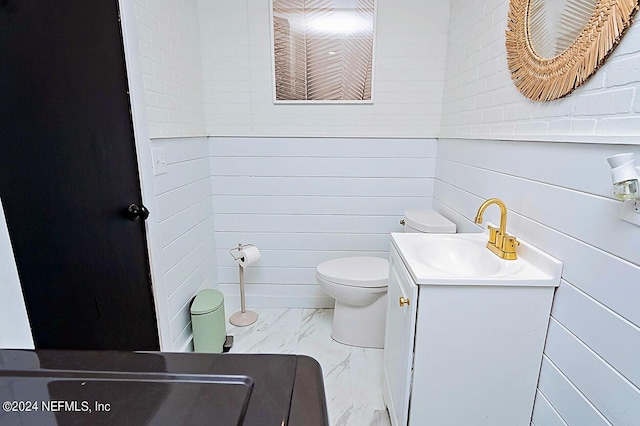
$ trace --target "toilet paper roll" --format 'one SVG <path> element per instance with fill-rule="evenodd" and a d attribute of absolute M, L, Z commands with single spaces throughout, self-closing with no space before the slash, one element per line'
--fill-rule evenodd
<path fill-rule="evenodd" d="M 257 262 L 261 258 L 261 254 L 257 247 L 253 246 L 248 246 L 243 249 L 239 251 L 239 255 L 237 260 L 236 260 L 239 265 L 243 267 L 249 266 Z"/>

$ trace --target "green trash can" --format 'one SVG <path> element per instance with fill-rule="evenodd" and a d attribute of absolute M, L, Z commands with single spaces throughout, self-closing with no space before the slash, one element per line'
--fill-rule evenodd
<path fill-rule="evenodd" d="M 194 349 L 195 352 L 213 353 L 222 353 L 226 337 L 225 321 L 224 302 L 223 294 L 219 291 L 214 289 L 205 289 L 198 294 L 191 305 L 190 311 L 193 335 Z"/>

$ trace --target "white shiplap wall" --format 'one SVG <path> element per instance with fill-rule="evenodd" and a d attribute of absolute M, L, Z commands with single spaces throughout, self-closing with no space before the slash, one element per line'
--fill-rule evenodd
<path fill-rule="evenodd" d="M 273 88 L 269 0 L 198 0 L 207 129 L 211 136 L 285 136 L 298 137 L 321 136 L 392 137 L 435 137 L 439 130 L 449 17 L 449 0 L 378 0 L 374 65 L 374 105 L 313 105 L 273 104 Z"/>
<path fill-rule="evenodd" d="M 172 350 L 181 350 L 188 347 L 191 337 L 189 305 L 192 298 L 201 288 L 215 288 L 217 284 L 217 268 L 214 237 L 214 223 L 209 158 L 208 138 L 176 138 L 174 139 L 157 139 L 152 142 L 152 147 L 163 148 L 168 167 L 168 173 L 155 176 L 154 182 L 158 211 L 152 213 L 158 216 L 158 234 L 154 240 L 161 245 L 160 263 L 164 276 L 167 298 L 166 304 L 170 321 L 170 329 Z"/>
<path fill-rule="evenodd" d="M 640 147 L 597 144 L 442 139 L 438 141 L 438 160 L 433 202 L 434 208 L 453 220 L 463 232 L 478 230 L 472 221 L 478 207 L 487 198 L 498 197 L 504 200 L 509 210 L 508 230 L 564 262 L 562 281 L 555 296 L 532 422 L 535 426 L 560 425 L 640 425 L 640 304 L 640 228 L 618 219 L 621 203 L 612 198 L 610 172 L 605 158 L 616 153 L 630 151 L 640 157 Z M 488 209 L 485 219 L 498 222 L 498 209 Z"/>
<path fill-rule="evenodd" d="M 247 306 L 316 307 L 333 306 L 333 301 L 320 290 L 316 283 L 315 268 L 320 262 L 340 257 L 357 255 L 388 256 L 389 233 L 402 230 L 399 222 L 406 208 L 430 208 L 435 168 L 436 142 L 431 139 L 351 139 L 329 138 L 211 138 L 211 164 L 220 288 L 230 303 L 239 304 L 238 268 L 228 251 L 239 242 L 256 244 L 263 254 L 259 263 L 245 270 Z"/>

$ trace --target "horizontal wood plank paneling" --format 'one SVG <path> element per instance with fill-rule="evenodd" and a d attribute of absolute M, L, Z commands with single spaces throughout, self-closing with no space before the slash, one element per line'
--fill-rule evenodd
<path fill-rule="evenodd" d="M 260 263 L 246 269 L 247 304 L 286 306 L 285 299 L 297 306 L 326 307 L 328 298 L 316 286 L 315 267 L 324 261 L 341 257 L 361 255 L 388 256 L 389 233 L 404 230 L 399 222 L 406 208 L 431 208 L 435 171 L 436 141 L 424 139 L 366 139 L 296 138 L 212 138 L 210 145 L 213 197 L 219 268 L 218 278 L 222 289 L 234 291 L 238 278 L 238 269 L 227 251 L 239 243 L 253 243 L 264 253 Z M 260 287 L 260 294 L 251 293 Z"/>
<path fill-rule="evenodd" d="M 207 197 L 196 203 L 188 206 L 178 213 L 162 221 L 159 226 L 161 230 L 160 240 L 163 247 L 167 247 L 175 240 L 198 224 L 203 222 L 212 216 L 212 201 L 211 197 Z"/>
<path fill-rule="evenodd" d="M 536 395 L 536 403 L 534 407 L 532 418 L 531 425 L 536 426 L 567 426 L 567 425 L 551 405 L 547 399 L 539 391 Z"/>
<path fill-rule="evenodd" d="M 198 158 L 191 161 L 184 161 L 167 165 L 167 173 L 156 176 L 155 183 L 156 194 L 162 194 L 174 189 L 176 189 L 198 181 L 205 180 L 210 178 L 210 170 L 208 158 Z"/>
<path fill-rule="evenodd" d="M 204 137 L 200 138 L 181 138 L 159 139 L 154 139 L 152 142 L 152 147 L 164 148 L 164 150 L 167 162 L 171 165 L 177 163 L 193 161 L 194 159 L 205 158 L 209 158 L 209 139 Z"/>
<path fill-rule="evenodd" d="M 538 247 L 543 248 L 548 253 L 563 261 L 563 277 L 572 284 L 635 324 L 640 324 L 640 312 L 637 308 L 636 300 L 640 297 L 640 286 L 636 285 L 640 277 L 640 267 L 596 248 L 551 228 L 516 213 L 509 212 L 508 228 L 519 237 Z M 451 206 L 461 206 L 458 212 L 467 210 L 473 219 L 477 208 L 484 199 L 468 193 L 460 189 L 441 182 L 436 189 L 436 197 L 440 201 L 434 201 L 434 208 L 444 214 L 458 224 L 458 228 L 464 232 L 472 232 L 479 229 L 468 216 L 451 214 Z M 496 211 L 486 212 L 485 219 L 497 223 L 499 219 Z"/>
<path fill-rule="evenodd" d="M 321 290 L 317 284 L 305 285 L 282 285 L 275 283 L 268 283 L 266 284 L 250 284 L 245 287 L 247 306 L 272 307 L 297 308 L 305 308 L 310 306 L 318 308 L 334 308 L 335 300 L 328 296 Z M 239 288 L 239 284 L 237 283 L 220 284 L 219 288 L 225 295 L 225 301 L 226 309 L 238 308 L 240 305 Z"/>
<path fill-rule="evenodd" d="M 188 308 L 188 304 L 185 304 L 171 320 L 170 328 L 171 330 L 171 335 L 173 336 L 174 344 L 177 348 L 180 343 L 183 343 L 180 338 L 185 335 L 182 333 L 189 333 L 190 325 L 190 312 Z"/>
<path fill-rule="evenodd" d="M 212 255 L 198 266 L 190 276 L 185 279 L 182 285 L 169 297 L 168 302 L 169 311 L 172 317 L 176 315 L 181 309 L 188 309 L 191 302 L 194 297 L 201 288 L 213 288 L 217 286 L 216 257 Z"/>
<path fill-rule="evenodd" d="M 155 176 L 154 181 L 158 206 L 158 211 L 150 213 L 160 217 L 158 241 L 161 245 L 161 262 L 164 273 L 166 293 L 168 297 L 166 305 L 170 319 L 171 338 L 173 343 L 171 350 L 179 350 L 187 344 L 191 334 L 190 325 L 189 302 L 200 288 L 217 286 L 217 269 L 215 251 L 215 229 L 211 189 L 211 176 L 208 139 L 204 138 L 155 139 L 152 143 L 153 148 L 163 148 L 168 173 Z"/>
<path fill-rule="evenodd" d="M 227 231 L 229 232 L 216 232 L 216 239 L 217 249 L 225 251 L 228 256 L 228 249 L 235 247 L 237 243 L 250 241 L 254 244 L 267 250 L 281 250 L 285 251 L 294 250 L 322 251 L 326 252 L 337 251 L 364 251 L 368 250 L 379 251 L 388 251 L 391 237 L 387 234 L 354 234 L 350 233 L 332 234 L 306 234 L 302 236 L 298 233 L 286 232 L 279 232 L 276 239 L 272 232 Z"/>
<path fill-rule="evenodd" d="M 640 390 L 630 382 L 626 380 L 599 356 L 573 335 L 558 322 L 552 318 L 550 322 L 545 354 L 558 368 L 603 415 L 610 422 L 615 425 L 634 425 L 640 418 Z"/>
<path fill-rule="evenodd" d="M 172 268 L 189 254 L 194 248 L 194 246 L 198 246 L 203 243 L 206 239 L 212 236 L 214 227 L 213 216 L 209 216 L 204 220 L 194 226 L 165 247 L 161 250 L 163 265 L 165 269 L 165 273 Z"/>
<path fill-rule="evenodd" d="M 541 369 L 538 387 L 540 392 L 544 397 L 546 401 L 553 401 L 553 408 L 563 419 L 568 425 L 578 425 L 609 426 L 610 424 L 602 415 L 563 373 L 551 362 L 547 356 L 544 356 Z"/>
<path fill-rule="evenodd" d="M 439 141 L 433 208 L 455 221 L 462 232 L 477 232 L 480 228 L 471 222 L 481 202 L 490 197 L 498 197 L 504 200 L 509 210 L 508 228 L 510 232 L 563 261 L 562 284 L 556 292 L 532 424 L 602 425 L 636 425 L 640 416 L 640 382 L 638 356 L 640 337 L 640 312 L 637 301 L 640 297 L 640 228 L 618 219 L 621 203 L 613 200 L 607 156 L 626 151 L 640 153 L 637 147 L 594 144 L 459 140 L 445 139 Z M 485 221 L 498 222 L 498 209 L 490 208 L 485 215 Z"/>
<path fill-rule="evenodd" d="M 246 283 L 253 284 L 304 285 L 312 285 L 316 283 L 315 274 L 315 267 L 280 266 L 274 267 L 264 267 L 258 264 L 253 265 L 245 268 L 244 278 Z M 222 283 L 238 282 L 238 266 L 218 267 L 218 280 Z"/>
<path fill-rule="evenodd" d="M 358 177 L 383 178 L 391 176 L 398 177 L 432 177 L 435 166 L 435 158 L 365 158 L 305 157 L 219 157 L 215 156 L 211 160 L 211 167 L 217 175 L 226 176 L 262 176 L 285 177 Z"/>
<path fill-rule="evenodd" d="M 214 207 L 215 213 L 224 214 L 233 214 L 239 212 L 247 214 L 291 214 L 308 215 L 311 211 L 315 215 L 362 215 L 377 211 L 377 215 L 387 215 L 402 216 L 405 208 L 417 208 L 424 207 L 425 197 L 416 196 L 412 197 L 378 197 L 374 196 L 368 197 L 312 196 L 248 195 L 250 196 L 234 195 L 232 196 L 219 196 Z"/>
<path fill-rule="evenodd" d="M 433 193 L 434 177 L 414 178 L 404 176 L 383 178 L 361 177 L 298 177 L 294 179 L 286 177 L 234 176 L 214 176 L 212 179 L 213 195 L 255 195 L 268 194 L 273 196 L 284 195 L 294 196 L 298 195 L 313 196 L 361 196 L 396 197 L 428 196 Z"/>
<path fill-rule="evenodd" d="M 194 246 L 192 250 L 173 267 L 166 272 L 168 293 L 171 294 L 176 291 L 195 270 L 212 255 L 215 249 L 214 239 L 214 235 L 210 235 L 206 240 L 199 244 Z"/>
<path fill-rule="evenodd" d="M 563 281 L 557 291 L 552 316 L 568 330 L 592 350 L 605 359 L 614 368 L 627 379 L 633 383 L 640 385 L 640 328 L 626 320 L 565 281 Z M 624 351 L 619 350 L 622 342 L 624 346 Z"/>
<path fill-rule="evenodd" d="M 424 144 L 424 139 L 394 139 L 382 138 L 378 139 L 342 138 L 231 138 L 219 137 L 212 140 L 215 145 L 215 155 L 225 157 L 244 156 L 248 153 L 257 157 L 317 157 L 360 158 L 364 157 L 379 158 L 395 157 L 400 158 L 427 157 L 436 157 L 436 144 Z"/>
<path fill-rule="evenodd" d="M 216 229 L 222 231 L 232 231 L 236 230 L 274 233 L 285 232 L 310 233 L 380 233 L 399 232 L 403 229 L 399 223 L 402 215 L 394 216 L 336 215 L 317 215 L 312 210 L 306 215 L 299 214 L 291 215 L 279 214 L 281 215 L 249 214 L 240 213 L 234 214 L 215 214 Z"/>
<path fill-rule="evenodd" d="M 561 230 L 575 238 L 600 248 L 613 254 L 636 263 L 640 263 L 640 243 L 628 237 L 634 234 L 640 235 L 640 228 L 618 219 L 621 203 L 611 199 L 533 181 L 442 159 L 438 170 L 442 180 L 452 185 L 466 190 L 484 198 L 497 197 L 508 201 L 508 208 L 513 211 L 551 228 Z M 540 200 L 554 200 L 551 202 L 544 202 Z M 492 185 L 487 185 L 488 180 Z"/>
<path fill-rule="evenodd" d="M 605 158 L 621 152 L 635 152 L 640 159 L 640 147 L 600 144 L 552 143 L 544 144 L 544 150 L 539 142 L 487 141 L 480 141 L 460 139 L 442 139 L 439 144 L 438 159 L 451 161 L 526 179 L 551 185 L 606 197 L 613 198 L 611 190 L 610 169 Z"/>
<path fill-rule="evenodd" d="M 172 190 L 158 195 L 157 197 L 159 210 L 157 214 L 161 217 L 161 220 L 165 220 L 191 206 L 196 204 L 202 200 L 211 198 L 211 184 L 209 179 L 204 178 Z"/>
<path fill-rule="evenodd" d="M 339 250 L 331 251 L 309 250 L 263 249 L 262 248 L 259 262 L 259 267 L 278 267 L 287 264 L 297 267 L 315 268 L 320 263 L 324 261 L 350 256 L 370 256 L 386 258 L 388 254 L 387 250 L 375 251 Z M 217 264 L 222 267 L 238 266 L 228 251 L 219 250 Z M 387 245 L 391 243 L 389 240 Z"/>

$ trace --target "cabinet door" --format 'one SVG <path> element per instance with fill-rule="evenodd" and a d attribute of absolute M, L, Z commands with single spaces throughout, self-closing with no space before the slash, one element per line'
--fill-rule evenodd
<path fill-rule="evenodd" d="M 383 396 L 389 411 L 391 421 L 394 426 L 407 425 L 412 374 L 413 356 L 418 289 L 412 280 L 394 246 L 392 245 L 390 253 L 390 265 L 388 289 L 388 303 L 384 350 Z M 408 301 L 401 306 L 400 303 L 401 297 Z"/>

